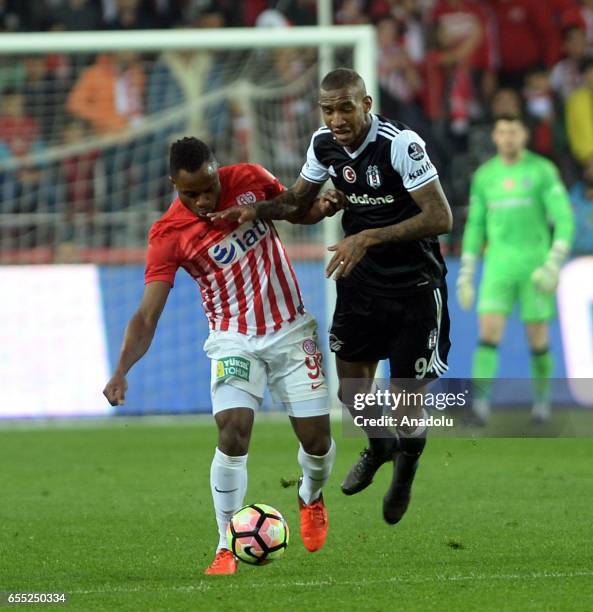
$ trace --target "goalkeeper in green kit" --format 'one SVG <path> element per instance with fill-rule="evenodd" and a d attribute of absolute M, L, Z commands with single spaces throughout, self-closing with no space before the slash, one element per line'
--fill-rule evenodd
<path fill-rule="evenodd" d="M 479 167 L 472 179 L 469 212 L 463 236 L 461 265 L 457 283 L 457 296 L 462 309 L 471 310 L 475 300 L 474 276 L 478 259 L 485 246 L 484 266 L 477 307 L 479 318 L 479 343 L 473 358 L 472 375 L 473 379 L 493 379 L 498 372 L 498 346 L 504 331 L 505 321 L 518 301 L 521 319 L 525 323 L 531 356 L 531 373 L 534 383 L 533 421 L 544 422 L 550 418 L 550 378 L 553 374 L 553 358 L 549 350 L 549 320 L 555 316 L 555 293 L 562 263 L 569 253 L 574 230 L 574 224 L 569 197 L 555 167 L 549 160 L 526 150 L 528 132 L 521 118 L 513 116 L 500 116 L 495 121 L 492 137 L 498 154 Z M 474 418 L 480 424 L 485 424 L 490 413 L 487 389 L 483 389 L 473 402 Z"/>

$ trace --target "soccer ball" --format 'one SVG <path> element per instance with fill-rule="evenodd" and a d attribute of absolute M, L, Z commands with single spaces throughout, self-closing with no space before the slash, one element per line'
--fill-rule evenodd
<path fill-rule="evenodd" d="M 289 528 L 283 516 L 274 508 L 265 504 L 251 504 L 243 507 L 234 514 L 229 523 L 227 530 L 227 540 L 228 546 L 238 560 L 254 565 L 261 565 L 280 558 L 285 552 L 289 539 Z"/>

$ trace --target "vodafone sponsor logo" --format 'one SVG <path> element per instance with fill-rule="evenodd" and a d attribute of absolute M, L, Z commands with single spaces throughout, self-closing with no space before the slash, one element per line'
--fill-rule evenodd
<path fill-rule="evenodd" d="M 366 193 L 362 195 L 351 194 L 347 196 L 348 202 L 352 204 L 371 205 L 392 204 L 395 200 L 393 195 L 381 196 L 375 197 L 371 197 Z"/>

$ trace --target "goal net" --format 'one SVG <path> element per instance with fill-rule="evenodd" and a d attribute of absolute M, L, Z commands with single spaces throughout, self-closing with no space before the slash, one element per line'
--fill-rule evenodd
<path fill-rule="evenodd" d="M 103 329 L 105 368 L 109 372 L 116 359 L 124 326 L 140 300 L 146 236 L 151 224 L 166 210 L 174 196 L 168 175 L 168 149 L 173 140 L 191 134 L 211 144 L 220 165 L 242 162 L 259 162 L 288 186 L 297 178 L 311 135 L 320 123 L 317 101 L 319 75 L 331 67 L 321 61 L 330 48 L 338 64 L 352 66 L 363 74 L 372 92 L 376 85 L 373 30 L 367 27 L 328 28 L 190 30 L 2 35 L 0 48 L 0 274 L 29 273 L 24 264 L 82 264 L 97 278 L 98 291 L 78 299 L 100 300 L 96 324 Z M 125 409 L 134 412 L 207 410 L 209 366 L 200 349 L 208 329 L 200 309 L 200 296 L 192 282 L 180 272 L 152 349 L 130 376 L 130 395 Z M 277 224 L 292 255 L 307 306 L 324 326 L 327 317 L 322 286 L 323 228 Z M 3 304 L 2 334 L 8 342 L 16 317 L 22 317 L 22 304 Z M 50 292 L 44 314 L 32 310 L 30 317 L 47 317 L 47 326 L 52 326 L 53 307 Z M 53 269 L 67 286 L 70 272 L 81 267 L 71 265 Z M 87 406 L 69 406 L 73 414 L 87 412 Z M 40 389 L 38 398 L 43 405 L 53 404 Z M 97 401 L 87 400 L 95 406 L 105 405 L 99 395 Z M 10 367 L 39 367 L 39 362 Z M 22 351 L 10 359 L 24 360 Z"/>

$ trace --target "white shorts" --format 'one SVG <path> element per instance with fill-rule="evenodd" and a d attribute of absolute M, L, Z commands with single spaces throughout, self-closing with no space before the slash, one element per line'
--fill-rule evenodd
<path fill-rule="evenodd" d="M 279 330 L 262 336 L 250 336 L 231 331 L 211 331 L 203 349 L 211 360 L 211 394 L 213 414 L 229 408 L 246 407 L 256 410 L 260 406 L 267 385 L 274 400 L 283 404 L 290 416 L 307 417 L 329 414 L 328 392 L 322 368 L 322 355 L 317 344 L 317 323 L 311 315 L 305 314 Z"/>

